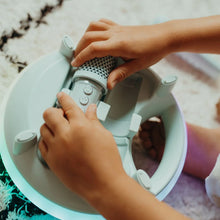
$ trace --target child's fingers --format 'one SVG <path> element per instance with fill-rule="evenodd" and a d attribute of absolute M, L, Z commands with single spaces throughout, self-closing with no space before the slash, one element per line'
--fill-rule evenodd
<path fill-rule="evenodd" d="M 40 132 L 41 136 L 45 141 L 45 143 L 49 144 L 50 140 L 52 140 L 54 135 L 53 132 L 54 131 L 51 131 L 49 127 L 48 128 L 47 124 L 43 124 L 40 129 Z"/>
<path fill-rule="evenodd" d="M 99 20 L 100 22 L 110 25 L 118 25 L 118 24 L 108 19 L 103 18 Z"/>
<path fill-rule="evenodd" d="M 43 114 L 43 116 L 44 120 L 48 127 L 52 132 L 54 135 L 54 133 L 62 131 L 63 127 L 67 122 L 65 118 L 64 117 L 64 113 L 62 109 L 54 108 L 51 107 L 51 108 L 46 109 Z"/>
<path fill-rule="evenodd" d="M 95 41 L 97 42 L 93 42 L 90 44 L 78 54 L 77 55 L 72 62 L 72 66 L 78 67 L 85 63 L 87 61 L 92 59 L 96 57 L 104 57 L 112 54 L 109 47 L 107 41 Z"/>
<path fill-rule="evenodd" d="M 86 32 L 79 42 L 75 51 L 75 52 L 74 56 L 77 57 L 79 53 L 87 47 L 89 47 L 87 46 L 93 42 L 102 41 L 104 41 L 108 39 L 108 34 L 107 32 L 99 31 L 89 31 L 91 32 Z"/>
<path fill-rule="evenodd" d="M 105 19 L 102 20 L 102 19 L 98 21 L 92 21 L 89 25 L 86 30 L 86 32 L 91 31 L 103 31 L 108 30 L 109 26 L 110 25 L 106 22 L 104 22 Z"/>
<path fill-rule="evenodd" d="M 83 116 L 84 116 L 83 112 L 70 96 L 63 92 L 61 92 L 57 94 L 57 97 L 60 105 L 61 105 L 65 115 L 68 121 L 71 121 L 75 119 L 75 118 L 79 118 Z"/>
<path fill-rule="evenodd" d="M 87 109 L 85 114 L 88 119 L 98 121 L 97 114 L 96 115 L 97 108 L 96 104 L 90 104 Z"/>
<path fill-rule="evenodd" d="M 113 89 L 115 85 L 119 82 L 123 80 L 127 77 L 134 73 L 138 70 L 139 70 L 140 66 L 139 65 L 139 61 L 137 60 L 131 60 L 119 66 L 111 72 L 108 78 L 108 80 L 107 85 L 109 89 Z"/>
<path fill-rule="evenodd" d="M 47 160 L 47 158 L 48 148 L 46 144 L 43 140 L 42 137 L 39 142 L 38 147 L 41 153 L 41 155 L 46 162 Z"/>
<path fill-rule="evenodd" d="M 145 131 L 141 131 L 140 130 L 139 135 L 142 140 L 148 140 L 150 135 L 150 133 L 148 131 L 144 130 Z"/>

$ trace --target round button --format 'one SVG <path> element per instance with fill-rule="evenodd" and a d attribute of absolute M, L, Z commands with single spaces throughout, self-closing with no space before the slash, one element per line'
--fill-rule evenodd
<path fill-rule="evenodd" d="M 82 97 L 81 97 L 79 101 L 80 101 L 80 104 L 85 105 L 87 105 L 89 101 L 88 97 L 84 96 Z"/>
<path fill-rule="evenodd" d="M 16 137 L 16 140 L 20 142 L 28 142 L 30 140 L 34 139 L 36 135 L 36 134 L 30 131 L 27 131 L 19 133 Z"/>
<path fill-rule="evenodd" d="M 93 89 L 90 85 L 86 85 L 88 86 L 85 86 L 84 90 L 83 90 L 86 95 L 91 95 L 93 91 Z"/>
<path fill-rule="evenodd" d="M 27 151 L 31 148 L 35 146 L 37 143 L 37 133 L 33 132 L 29 130 L 26 130 L 16 135 L 13 146 L 13 153 L 14 155 L 18 155 L 23 153 Z"/>

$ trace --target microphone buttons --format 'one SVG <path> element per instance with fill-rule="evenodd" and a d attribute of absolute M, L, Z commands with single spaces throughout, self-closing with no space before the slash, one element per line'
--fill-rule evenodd
<path fill-rule="evenodd" d="M 86 95 L 91 95 L 93 91 L 93 89 L 90 85 L 86 85 L 84 88 L 84 90 L 83 90 Z"/>
<path fill-rule="evenodd" d="M 80 104 L 85 105 L 87 105 L 89 101 L 88 97 L 84 96 L 82 96 L 81 98 L 80 96 L 79 102 L 80 100 Z"/>

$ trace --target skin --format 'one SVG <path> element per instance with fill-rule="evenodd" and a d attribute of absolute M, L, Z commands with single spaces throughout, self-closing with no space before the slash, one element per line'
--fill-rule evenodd
<path fill-rule="evenodd" d="M 188 123 L 187 124 L 188 148 L 185 163 L 183 170 L 186 173 L 203 180 L 209 175 L 213 168 L 216 162 L 217 157 L 220 152 L 220 144 L 219 146 L 220 138 L 220 128 L 212 129 L 204 128 L 199 126 Z M 141 142 L 143 148 L 151 158 L 160 161 L 162 157 L 165 144 L 165 140 L 163 128 L 163 124 L 160 122 L 145 121 L 141 126 L 141 129 L 138 134 L 140 138 Z"/>
<path fill-rule="evenodd" d="M 39 144 L 40 152 L 50 168 L 67 187 L 84 198 L 107 219 L 187 219 L 187 218 L 162 202 L 159 202 L 152 194 L 145 190 L 125 173 L 116 144 L 110 132 L 105 129 L 99 122 L 96 116 L 96 109 L 95 105 L 89 106 L 85 114 L 80 109 L 72 99 L 67 95 L 63 93 L 58 93 L 58 99 L 63 109 L 50 108 L 45 111 L 43 115 L 45 121 L 40 130 L 42 138 Z M 71 65 L 78 67 L 86 61 L 96 57 L 101 57 L 109 55 L 121 57 L 125 60 L 125 63 L 112 71 L 108 79 L 108 88 L 112 89 L 117 83 L 133 73 L 154 64 L 165 56 L 171 53 L 181 51 L 215 53 L 220 53 L 220 16 L 215 16 L 211 17 L 183 20 L 177 20 L 155 25 L 137 26 L 122 26 L 108 20 L 104 19 L 90 24 L 81 40 L 79 42 L 75 52 L 75 57 Z M 201 131 L 198 127 L 188 126 L 188 130 L 191 135 L 192 145 L 188 148 L 192 148 L 187 156 L 186 164 L 191 170 L 195 155 L 199 155 L 200 150 L 198 146 L 203 139 L 200 139 L 200 135 L 210 134 L 209 129 Z M 207 157 L 205 153 L 208 148 L 213 145 L 217 146 L 219 141 L 214 142 L 210 145 L 209 138 L 219 135 L 217 131 L 213 136 L 208 135 L 203 147 L 204 151 L 203 157 Z M 206 163 L 210 160 L 214 160 L 215 154 L 206 158 Z M 197 159 L 198 167 L 200 161 Z M 219 140 L 217 136 L 214 140 Z M 207 175 L 207 170 L 203 175 Z"/>
<path fill-rule="evenodd" d="M 220 33 L 220 16 L 213 16 L 209 17 L 195 19 L 175 20 L 155 25 L 135 26 L 122 26 L 106 19 L 102 19 L 96 22 L 91 22 L 82 38 L 79 42 L 75 51 L 75 57 L 72 63 L 73 66 L 78 67 L 90 59 L 110 55 L 123 58 L 126 62 L 126 63 L 113 70 L 108 79 L 108 88 L 112 89 L 117 83 L 133 73 L 144 68 L 151 66 L 166 56 L 171 53 L 183 51 L 203 53 L 220 53 L 220 43 L 219 39 Z"/>
<path fill-rule="evenodd" d="M 160 32 L 160 27 L 150 26 L 121 26 L 111 21 L 104 19 L 97 22 L 92 22 L 87 29 L 84 35 L 80 41 L 75 51 L 75 58 L 72 63 L 72 65 L 77 67 L 81 65 L 86 61 L 91 59 L 95 57 L 101 57 L 109 55 L 120 57 L 127 61 L 126 63 L 117 68 L 113 70 L 109 76 L 107 85 L 109 89 L 112 89 L 117 83 L 133 73 L 139 70 L 151 65 L 155 63 L 164 57 L 167 53 L 166 49 L 167 47 L 167 41 L 161 41 L 162 35 Z M 151 44 L 145 44 L 148 40 Z"/>
<path fill-rule="evenodd" d="M 188 144 L 188 150 L 186 159 L 184 167 L 184 171 L 189 174 L 196 177 L 204 180 L 210 173 L 214 167 L 217 158 L 219 153 L 220 153 L 220 130 L 219 128 L 213 129 L 205 128 L 195 125 L 189 123 L 187 124 Z"/>
<path fill-rule="evenodd" d="M 132 219 L 171 219 L 188 219 L 164 203 L 159 201 L 149 192 L 145 190 L 134 180 L 128 176 L 123 169 L 122 162 L 113 137 L 111 133 L 103 127 L 97 118 L 95 105 L 90 105 L 85 114 L 82 111 L 72 99 L 71 97 L 64 93 L 58 93 L 58 100 L 63 109 L 50 108 L 45 111 L 43 115 L 45 123 L 40 130 L 42 138 L 39 144 L 39 148 L 43 157 L 50 168 L 69 189 L 83 197 L 107 219 Z"/>

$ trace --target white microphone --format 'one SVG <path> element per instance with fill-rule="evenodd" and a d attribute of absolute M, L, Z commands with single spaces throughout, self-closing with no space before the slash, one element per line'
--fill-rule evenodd
<path fill-rule="evenodd" d="M 92 103 L 97 104 L 104 94 L 105 95 L 107 92 L 107 80 L 109 75 L 115 66 L 116 61 L 114 57 L 110 56 L 105 56 L 107 57 L 95 58 L 86 62 L 76 70 L 72 79 L 72 86 L 69 90 L 64 90 L 65 93 L 67 91 L 67 92 L 84 112 L 85 112 L 88 106 Z"/>
<path fill-rule="evenodd" d="M 108 56 L 100 58 L 95 58 L 86 62 L 77 69 L 74 74 L 72 78 L 72 85 L 69 89 L 65 88 L 61 90 L 71 96 L 81 109 L 85 112 L 87 108 L 91 103 L 98 104 L 103 95 L 107 94 L 107 80 L 109 75 L 115 66 L 116 62 L 115 58 L 111 56 Z M 102 102 L 102 107 L 100 107 L 101 115 L 97 108 L 97 114 L 98 118 L 105 118 L 109 109 Z M 39 159 L 44 166 L 48 167 L 41 154 L 39 148 L 37 150 L 37 155 Z M 57 101 L 56 103 L 56 107 L 62 107 Z"/>

